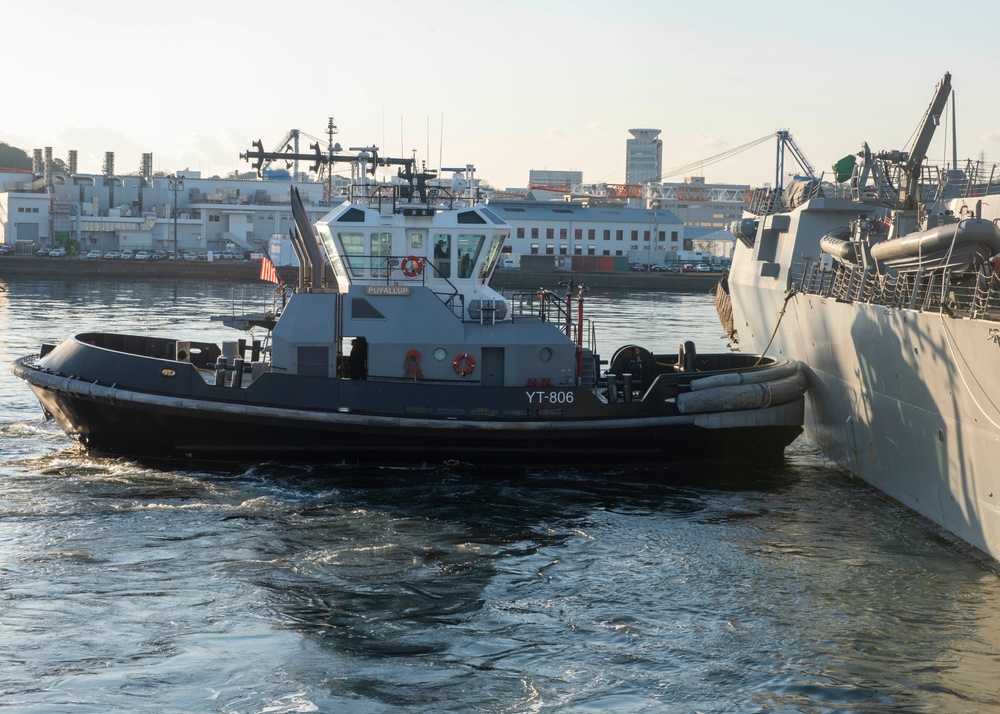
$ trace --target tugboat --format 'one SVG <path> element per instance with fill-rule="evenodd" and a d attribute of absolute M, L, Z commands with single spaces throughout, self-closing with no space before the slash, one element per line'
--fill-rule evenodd
<path fill-rule="evenodd" d="M 129 457 L 205 461 L 322 460 L 424 463 L 457 459 L 477 462 L 616 461 L 703 459 L 750 460 L 778 458 L 802 429 L 806 379 L 797 362 L 735 353 L 699 354 L 691 341 L 671 355 L 656 355 L 637 345 L 622 346 L 607 363 L 596 354 L 595 327 L 584 318 L 584 286 L 571 284 L 563 296 L 544 290 L 505 297 L 489 285 L 511 228 L 473 192 L 471 166 L 447 185 L 430 172 L 415 172 L 413 159 L 382 159 L 371 146 L 351 157 L 316 155 L 317 161 L 351 160 L 355 179 L 344 201 L 312 227 L 295 187 L 290 198 L 295 227 L 290 236 L 300 264 L 297 284 L 284 305 L 272 314 L 233 317 L 231 325 L 267 327 L 267 340 L 213 344 L 177 338 L 97 332 L 78 334 L 12 363 L 12 372 L 30 385 L 46 415 L 92 451 Z M 376 182 L 367 176 L 376 166 L 400 165 L 394 181 Z M 262 150 L 245 155 L 263 161 Z"/>

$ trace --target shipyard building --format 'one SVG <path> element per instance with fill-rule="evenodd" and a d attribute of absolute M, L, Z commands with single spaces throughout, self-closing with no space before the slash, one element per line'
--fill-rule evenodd
<path fill-rule="evenodd" d="M 67 248 L 71 254 L 97 251 L 157 251 L 163 253 L 234 253 L 239 255 L 264 249 L 274 236 L 285 236 L 293 224 L 290 207 L 290 180 L 259 180 L 252 178 L 202 177 L 199 171 L 181 171 L 172 176 L 152 175 L 152 155 L 144 155 L 140 171 L 130 174 L 115 173 L 113 154 L 106 155 L 103 174 L 88 174 L 54 171 L 49 149 L 44 169 L 27 172 L 0 171 L 0 242 L 24 254 L 57 247 Z M 346 180 L 333 176 L 329 182 L 296 183 L 311 219 L 316 220 L 329 211 L 331 194 L 337 199 Z"/>
<path fill-rule="evenodd" d="M 53 160 L 52 149 L 36 150 L 32 171 L 0 171 L 0 242 L 22 254 L 62 246 L 72 253 L 119 251 L 203 254 L 207 252 L 243 254 L 274 246 L 292 227 L 289 192 L 294 178 L 311 220 L 318 220 L 341 200 L 349 180 L 335 175 L 318 182 L 296 172 L 264 172 L 264 178 L 203 176 L 198 171 L 182 171 L 169 175 L 152 173 L 152 154 L 143 154 L 138 171 L 124 174 L 115 171 L 114 153 L 106 154 L 102 174 L 77 173 L 75 151 L 66 163 Z M 731 256 L 733 239 L 726 227 L 743 213 L 751 187 L 706 183 L 703 177 L 687 177 L 680 183 L 661 183 L 662 147 L 658 129 L 633 129 L 626 147 L 626 184 L 584 184 L 581 171 L 531 170 L 528 187 L 516 200 L 508 193 L 482 194 L 513 228 L 505 252 L 521 255 L 628 257 L 646 264 L 685 260 L 685 252 L 706 252 L 724 260 Z M 287 256 L 275 255 L 276 263 L 295 262 L 290 248 Z"/>

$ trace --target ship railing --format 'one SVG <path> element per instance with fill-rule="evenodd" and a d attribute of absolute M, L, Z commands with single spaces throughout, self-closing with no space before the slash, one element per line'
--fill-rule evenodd
<path fill-rule="evenodd" d="M 1000 274 L 983 271 L 972 273 L 951 274 L 946 270 L 934 270 L 898 273 L 880 270 L 875 266 L 864 267 L 838 264 L 826 270 L 820 262 L 808 262 L 794 265 L 792 275 L 796 291 L 844 302 L 853 302 L 926 312 L 939 312 L 950 316 L 981 320 L 1000 321 Z"/>
<path fill-rule="evenodd" d="M 852 198 L 851 191 L 849 184 L 835 184 L 827 181 L 818 180 L 810 182 L 800 182 L 793 199 L 785 189 L 776 189 L 768 187 L 753 189 L 750 193 L 747 211 L 751 214 L 759 216 L 765 216 L 790 210 L 789 201 L 794 200 L 796 205 L 800 205 L 806 201 L 816 198 Z"/>
<path fill-rule="evenodd" d="M 445 186 L 427 185 L 423 189 L 406 184 L 373 184 L 355 184 L 350 187 L 348 197 L 350 201 L 375 208 L 381 212 L 386 211 L 395 212 L 405 206 L 424 206 L 449 210 L 459 207 L 475 205 L 476 197 L 458 193 Z"/>
<path fill-rule="evenodd" d="M 537 291 L 519 291 L 503 295 L 510 301 L 512 318 L 522 318 L 529 317 L 556 324 L 569 338 L 594 352 L 597 348 L 596 327 L 589 318 L 584 318 L 581 326 L 572 308 L 567 306 L 566 297 L 540 287 Z"/>

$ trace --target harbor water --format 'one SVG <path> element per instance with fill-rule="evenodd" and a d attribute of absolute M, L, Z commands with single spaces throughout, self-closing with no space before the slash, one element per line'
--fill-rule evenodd
<path fill-rule="evenodd" d="M 797 440 L 778 466 L 628 465 L 626 443 L 619 467 L 507 468 L 500 464 L 430 463 L 409 468 L 259 463 L 224 469 L 166 469 L 87 454 L 43 418 L 34 396 L 3 367 L 0 392 L 0 710 L 12 712 L 270 712 L 1000 712 L 1000 580 L 981 561 L 866 485 L 848 478 Z M 193 282 L 48 280 L 19 276 L 0 280 L 0 361 L 5 363 L 78 331 L 107 330 L 220 341 L 240 337 L 209 317 L 232 312 L 234 287 Z M 603 358 L 627 343 L 666 353 L 692 338 L 701 352 L 725 350 L 710 294 L 632 293 L 589 297 Z M 237 298 L 259 303 L 260 285 L 236 286 Z"/>

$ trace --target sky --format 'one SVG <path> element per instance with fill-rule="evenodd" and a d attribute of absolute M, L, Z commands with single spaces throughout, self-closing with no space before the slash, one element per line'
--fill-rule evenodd
<path fill-rule="evenodd" d="M 430 168 L 475 165 L 477 177 L 499 188 L 527 186 L 530 169 L 580 170 L 586 183 L 624 183 L 626 142 L 631 128 L 660 128 L 666 181 L 701 174 L 708 182 L 762 185 L 775 180 L 776 143 L 772 138 L 721 162 L 714 158 L 786 128 L 818 172 L 867 143 L 874 149 L 906 149 L 942 75 L 950 71 L 956 98 L 958 157 L 1000 161 L 1000 96 L 995 90 L 1000 51 L 990 29 L 1000 17 L 996 0 L 954 0 L 946 7 L 930 0 L 842 0 L 836 3 L 639 0 L 464 0 L 344 2 L 301 0 L 292 7 L 265 0 L 153 3 L 51 0 L 13 3 L 3 11 L 4 107 L 0 114 L 0 141 L 26 150 L 51 146 L 58 159 L 77 149 L 81 173 L 99 173 L 106 151 L 114 151 L 116 173 L 137 172 L 143 152 L 152 152 L 155 171 L 200 170 L 204 176 L 250 170 L 239 157 L 257 139 L 274 151 L 293 128 L 303 133 L 302 150 L 318 137 L 325 147 L 327 122 L 332 116 L 343 148 L 376 145 L 386 156 L 414 156 Z M 951 157 L 951 115 L 935 135 L 929 156 L 940 161 Z"/>

